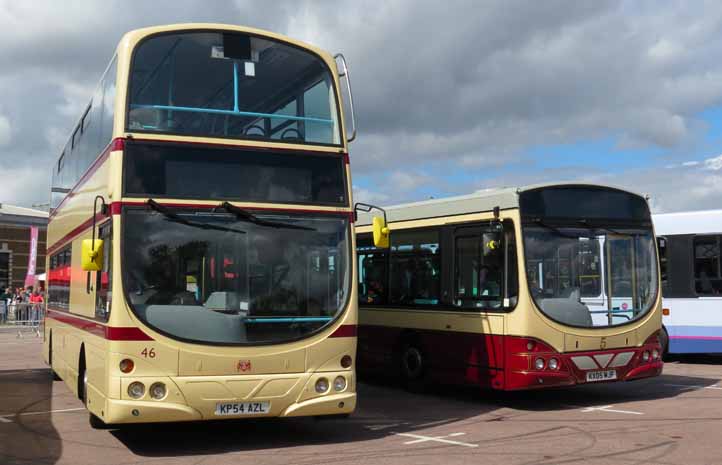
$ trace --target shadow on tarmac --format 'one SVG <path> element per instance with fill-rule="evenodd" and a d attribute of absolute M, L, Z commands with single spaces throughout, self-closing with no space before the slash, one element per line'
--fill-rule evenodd
<path fill-rule="evenodd" d="M 51 419 L 53 380 L 49 369 L 0 370 L 0 463 L 7 465 L 52 464 L 57 462 L 62 452 L 62 443 Z"/>
<path fill-rule="evenodd" d="M 148 425 L 128 425 L 111 433 L 136 455 L 148 457 L 165 457 L 199 455 L 298 447 L 328 444 L 346 444 L 354 456 L 362 456 L 366 453 L 375 454 L 379 453 L 364 449 L 368 446 L 359 445 L 356 451 L 351 443 L 381 438 L 393 433 L 410 432 L 420 428 L 443 425 L 486 413 L 499 407 L 480 403 L 471 405 L 467 402 L 455 399 L 451 396 L 441 399 L 435 396 L 415 394 L 382 386 L 359 384 L 359 405 L 355 414 L 348 418 L 318 418 L 254 419 Z M 309 452 L 309 461 L 314 464 L 322 462 L 324 453 Z M 303 449 L 293 451 L 294 464 L 301 463 L 304 453 Z M 338 455 L 338 448 L 330 447 L 328 454 Z"/>
<path fill-rule="evenodd" d="M 609 404 L 620 405 L 629 402 L 673 398 L 686 391 L 676 385 L 707 386 L 717 383 L 714 379 L 663 374 L 659 377 L 631 382 L 588 385 L 566 388 L 519 392 L 501 392 L 454 386 L 436 386 L 425 389 L 423 393 L 410 393 L 396 386 L 383 385 L 376 381 L 359 384 L 359 409 L 348 419 L 315 419 L 311 418 L 239 420 L 128 426 L 111 433 L 137 455 L 148 457 L 164 457 L 200 455 L 299 447 L 328 444 L 344 444 L 354 456 L 364 457 L 365 450 L 354 450 L 352 443 L 381 438 L 393 433 L 404 433 L 434 426 L 440 426 L 491 413 L 484 421 L 502 421 L 504 414 L 492 415 L 505 407 L 523 411 L 562 411 Z M 324 458 L 317 452 L 308 452 L 310 462 L 319 463 Z M 302 449 L 293 451 L 294 463 L 305 455 Z M 338 448 L 331 448 L 328 454 L 338 454 Z"/>
<path fill-rule="evenodd" d="M 676 362 L 688 364 L 722 365 L 722 354 L 685 354 L 681 355 L 675 354 L 667 354 L 663 360 L 667 363 L 672 363 Z"/>

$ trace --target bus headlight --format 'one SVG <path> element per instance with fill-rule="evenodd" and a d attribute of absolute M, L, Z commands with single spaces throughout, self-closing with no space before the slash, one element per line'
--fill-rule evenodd
<path fill-rule="evenodd" d="M 346 388 L 347 384 L 347 383 L 346 379 L 342 376 L 337 376 L 334 381 L 334 389 L 339 392 L 344 390 Z"/>
<path fill-rule="evenodd" d="M 658 349 L 653 349 L 652 353 L 652 357 L 654 361 L 655 360 L 659 359 L 659 353 Z"/>
<path fill-rule="evenodd" d="M 649 361 L 650 357 L 650 352 L 645 350 L 642 355 L 642 360 L 645 362 Z"/>
<path fill-rule="evenodd" d="M 166 388 L 164 384 L 160 382 L 152 384 L 149 390 L 150 395 L 153 399 L 158 400 L 163 399 L 166 395 Z"/>
<path fill-rule="evenodd" d="M 327 379 L 325 378 L 321 378 L 316 381 L 315 388 L 316 392 L 321 394 L 327 392 L 329 388 L 329 383 Z"/>
<path fill-rule="evenodd" d="M 132 382 L 128 387 L 128 395 L 132 398 L 137 399 L 142 398 L 145 392 L 145 386 L 140 382 Z"/>
<path fill-rule="evenodd" d="M 534 365 L 536 370 L 543 370 L 545 366 L 545 362 L 543 358 L 537 358 L 535 361 Z"/>
<path fill-rule="evenodd" d="M 557 359 L 555 358 L 551 358 L 549 361 L 548 365 L 549 369 L 553 370 L 557 370 L 559 367 L 559 363 Z"/>

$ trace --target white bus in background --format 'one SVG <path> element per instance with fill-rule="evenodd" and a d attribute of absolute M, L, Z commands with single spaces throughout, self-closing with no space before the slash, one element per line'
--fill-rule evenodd
<path fill-rule="evenodd" d="M 663 324 L 668 337 L 668 353 L 674 354 L 697 353 L 722 353 L 722 257 L 720 252 L 722 243 L 722 210 L 710 210 L 652 215 L 658 240 L 663 296 Z"/>

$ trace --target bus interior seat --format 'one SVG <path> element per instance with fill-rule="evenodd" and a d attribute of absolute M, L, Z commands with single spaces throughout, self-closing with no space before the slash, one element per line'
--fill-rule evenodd
<path fill-rule="evenodd" d="M 164 305 L 135 305 L 135 309 L 146 322 L 155 327 L 164 328 L 165 332 L 188 339 L 210 342 L 246 342 L 246 330 L 242 315 L 234 314 L 230 315 L 216 312 L 209 312 L 205 307 L 199 306 Z"/>
<path fill-rule="evenodd" d="M 567 323 L 577 326 L 588 327 L 592 327 L 593 323 L 591 314 L 589 308 L 580 301 L 580 293 L 578 288 L 573 288 L 573 290 L 567 298 L 543 298 L 540 303 L 543 311 L 552 318 Z"/>

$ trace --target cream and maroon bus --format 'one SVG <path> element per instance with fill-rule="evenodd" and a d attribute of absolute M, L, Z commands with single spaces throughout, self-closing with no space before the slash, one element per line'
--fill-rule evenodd
<path fill-rule="evenodd" d="M 53 170 L 51 219 L 48 229 L 48 298 L 43 355 L 54 371 L 86 405 L 94 427 L 131 423 L 270 416 L 349 415 L 356 406 L 355 369 L 357 309 L 353 223 L 348 144 L 356 134 L 345 58 L 277 34 L 243 27 L 213 24 L 183 24 L 134 30 L 123 36 L 89 104 L 74 128 Z M 354 128 L 346 134 L 344 105 Z"/>
<path fill-rule="evenodd" d="M 491 190 L 460 197 L 431 200 L 386 208 L 389 248 L 377 247 L 371 237 L 382 235 L 383 220 L 362 216 L 356 222 L 359 290 L 358 371 L 398 375 L 409 386 L 416 387 L 427 381 L 474 385 L 503 391 L 643 378 L 659 375 L 663 367 L 659 338 L 662 315 L 657 252 L 648 203 L 644 197 L 616 188 L 579 184 L 554 184 L 549 185 Z"/>

